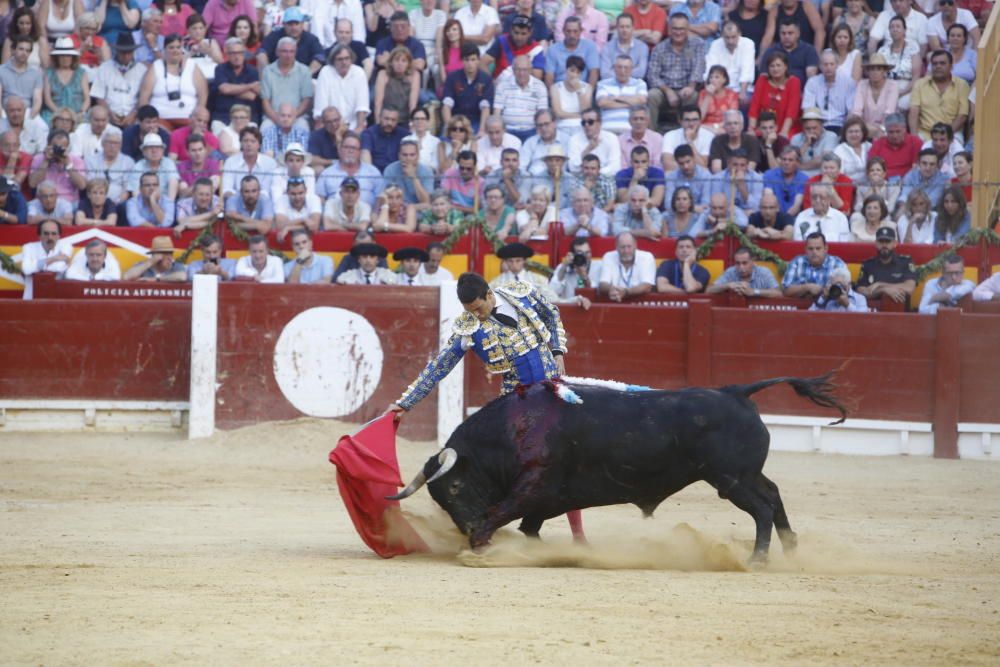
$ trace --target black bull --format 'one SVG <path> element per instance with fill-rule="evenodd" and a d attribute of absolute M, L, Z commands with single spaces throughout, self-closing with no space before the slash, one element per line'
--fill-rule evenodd
<path fill-rule="evenodd" d="M 846 412 L 835 396 L 829 374 L 814 378 L 779 378 L 716 389 L 690 388 L 677 391 L 624 392 L 589 386 L 571 386 L 584 401 L 582 405 L 566 403 L 541 384 L 498 398 L 470 417 L 456 429 L 442 452 L 429 459 L 410 485 L 394 498 L 406 498 L 426 482 L 432 496 L 476 548 L 487 544 L 497 529 L 519 518 L 521 532 L 536 537 L 544 521 L 575 509 L 626 503 L 636 504 L 648 517 L 664 499 L 699 480 L 715 487 L 719 495 L 751 515 L 756 523 L 754 558 L 766 558 L 774 526 L 786 551 L 796 544 L 777 486 L 762 473 L 769 449 L 770 435 L 749 395 L 778 383 L 789 383 L 797 393 L 819 405 L 839 409 L 842 422 Z"/>

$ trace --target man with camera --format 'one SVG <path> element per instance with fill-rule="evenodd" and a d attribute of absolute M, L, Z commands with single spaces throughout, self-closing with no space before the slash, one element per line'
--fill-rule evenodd
<path fill-rule="evenodd" d="M 821 293 L 810 307 L 810 310 L 820 310 L 832 312 L 868 312 L 867 298 L 852 289 L 850 272 L 846 267 L 835 269 L 831 272 L 826 284 L 823 288 Z"/>
<path fill-rule="evenodd" d="M 218 236 L 210 233 L 201 238 L 199 245 L 204 259 L 194 261 L 188 266 L 187 277 L 189 281 L 193 280 L 195 275 L 201 274 L 206 275 L 216 275 L 222 280 L 231 280 L 236 270 L 236 260 L 222 257 L 222 243 Z"/>
<path fill-rule="evenodd" d="M 70 138 L 68 133 L 63 130 L 53 130 L 48 136 L 48 144 L 43 152 L 33 158 L 28 179 L 29 187 L 36 188 L 44 181 L 50 181 L 55 185 L 59 198 L 75 206 L 79 200 L 79 191 L 85 188 L 86 180 L 83 159 L 68 154 Z"/>
<path fill-rule="evenodd" d="M 575 237 L 571 244 L 571 248 L 553 274 L 549 282 L 550 287 L 557 297 L 554 302 L 558 304 L 576 303 L 586 310 L 591 306 L 590 300 L 583 296 L 575 294 L 578 289 L 596 288 L 599 283 L 602 267 L 601 259 L 593 259 L 589 240 L 585 237 Z"/>

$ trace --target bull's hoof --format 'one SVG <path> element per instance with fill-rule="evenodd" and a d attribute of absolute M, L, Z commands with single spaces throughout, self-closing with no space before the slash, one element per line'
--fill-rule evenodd
<path fill-rule="evenodd" d="M 768 553 L 761 551 L 754 551 L 748 560 L 747 565 L 748 569 L 752 571 L 759 571 L 765 569 L 768 564 Z"/>

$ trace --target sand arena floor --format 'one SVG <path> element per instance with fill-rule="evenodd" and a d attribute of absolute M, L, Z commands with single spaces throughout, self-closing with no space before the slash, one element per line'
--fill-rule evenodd
<path fill-rule="evenodd" d="M 785 559 L 775 538 L 771 563 L 765 571 L 742 571 L 753 535 L 752 521 L 704 485 L 695 485 L 665 502 L 651 521 L 632 506 L 589 510 L 583 515 L 592 547 L 576 548 L 561 517 L 543 527 L 544 544 L 531 544 L 509 529 L 486 555 L 460 554 L 463 542 L 424 490 L 404 505 L 439 554 L 383 561 L 369 552 L 357 538 L 340 501 L 327 453 L 346 427 L 332 422 L 302 421 L 251 428 L 194 443 L 169 435 L 0 435 L 0 663 L 42 665 L 250 664 L 585 665 L 675 664 L 996 665 L 1000 660 L 1000 465 L 910 458 L 869 458 L 772 454 L 766 471 L 779 485 L 801 546 L 794 559 Z M 401 464 L 408 479 L 433 449 L 432 444 L 399 442 Z"/>

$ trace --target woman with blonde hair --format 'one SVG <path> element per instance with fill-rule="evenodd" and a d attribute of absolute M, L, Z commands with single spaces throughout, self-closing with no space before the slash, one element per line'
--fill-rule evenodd
<path fill-rule="evenodd" d="M 415 231 L 417 225 L 415 208 L 405 203 L 403 190 L 398 185 L 390 185 L 381 193 L 384 201 L 379 209 L 374 225 L 374 232 L 398 232 L 411 233 Z"/>
<path fill-rule="evenodd" d="M 526 242 L 533 238 L 547 238 L 549 233 L 549 225 L 557 220 L 556 206 L 552 202 L 553 193 L 547 185 L 539 184 L 531 188 L 528 202 L 525 208 L 516 213 L 515 220 L 519 241 Z"/>
<path fill-rule="evenodd" d="M 461 114 L 457 114 L 451 118 L 446 127 L 444 137 L 438 146 L 438 173 L 442 174 L 454 164 L 456 156 L 465 149 L 475 152 L 476 142 L 471 123 L 467 117 Z"/>
<path fill-rule="evenodd" d="M 73 46 L 72 38 L 62 37 L 57 42 L 51 53 L 52 67 L 46 71 L 43 86 L 43 101 L 44 107 L 40 114 L 45 123 L 51 123 L 53 113 L 61 108 L 66 107 L 75 110 L 81 116 L 87 112 L 90 107 L 90 87 L 86 71 L 79 66 L 79 52 Z"/>
<path fill-rule="evenodd" d="M 111 50 L 105 39 L 97 35 L 100 25 L 95 14 L 86 11 L 78 17 L 77 24 L 77 30 L 71 37 L 74 48 L 80 51 L 80 65 L 89 70 L 99 67 L 101 63 L 111 59 Z"/>
<path fill-rule="evenodd" d="M 224 125 L 217 134 L 220 146 L 219 150 L 227 157 L 237 154 L 240 150 L 240 143 L 239 136 L 241 131 L 245 128 L 252 125 L 251 118 L 251 107 L 241 104 L 234 104 L 230 109 L 230 121 L 229 125 Z"/>
<path fill-rule="evenodd" d="M 405 127 L 409 125 L 410 115 L 417 105 L 421 86 L 420 73 L 413 68 L 413 56 L 406 46 L 397 46 L 390 51 L 387 67 L 379 71 L 375 79 L 374 116 L 379 119 L 383 108 L 399 111 L 399 125 Z"/>
<path fill-rule="evenodd" d="M 909 195 L 904 206 L 904 211 L 897 222 L 897 233 L 901 243 L 930 244 L 934 242 L 936 222 L 936 214 L 932 209 L 930 198 L 923 190 L 915 189 Z"/>

